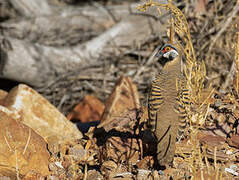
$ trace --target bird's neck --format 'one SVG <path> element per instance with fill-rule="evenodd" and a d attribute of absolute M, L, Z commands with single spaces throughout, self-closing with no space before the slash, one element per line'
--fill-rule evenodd
<path fill-rule="evenodd" d="M 174 71 L 172 72 L 179 73 L 181 72 L 181 58 L 178 57 L 174 60 L 166 63 L 163 68 L 165 70 L 163 71 L 169 72 Z"/>

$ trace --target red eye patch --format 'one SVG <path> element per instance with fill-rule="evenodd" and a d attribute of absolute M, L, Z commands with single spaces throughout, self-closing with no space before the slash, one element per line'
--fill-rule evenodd
<path fill-rule="evenodd" d="M 161 51 L 164 53 L 165 53 L 171 50 L 171 47 L 166 47 Z"/>

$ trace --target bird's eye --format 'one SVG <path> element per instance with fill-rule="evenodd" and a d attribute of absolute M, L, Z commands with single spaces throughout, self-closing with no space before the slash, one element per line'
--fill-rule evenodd
<path fill-rule="evenodd" d="M 168 51 L 172 49 L 169 47 L 165 47 L 165 51 Z"/>

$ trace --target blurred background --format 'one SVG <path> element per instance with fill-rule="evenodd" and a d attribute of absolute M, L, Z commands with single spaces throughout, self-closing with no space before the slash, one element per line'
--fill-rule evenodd
<path fill-rule="evenodd" d="M 160 15 L 155 7 L 144 13 L 137 10 L 137 6 L 146 1 L 126 0 L 93 0 L 89 1 L 71 0 L 56 0 L 26 1 L 6 0 L 0 2 L 0 76 L 0 89 L 9 91 L 13 87 L 20 83 L 25 83 L 33 87 L 65 114 L 69 112 L 75 104 L 87 94 L 93 94 L 104 102 L 111 92 L 117 79 L 121 76 L 130 76 L 136 84 L 139 91 L 142 105 L 145 101 L 152 75 L 158 73 L 157 64 L 152 61 L 152 54 L 156 47 L 168 41 L 167 33 L 169 26 L 170 14 L 162 9 Z M 205 87 L 210 85 L 219 91 L 225 91 L 233 85 L 233 78 L 236 68 L 236 47 L 238 28 L 238 20 L 239 8 L 236 4 L 236 0 L 186 0 L 178 1 L 172 1 L 184 14 L 187 19 L 198 62 L 205 61 L 207 72 Z M 167 0 L 162 0 L 161 3 L 167 3 Z"/>

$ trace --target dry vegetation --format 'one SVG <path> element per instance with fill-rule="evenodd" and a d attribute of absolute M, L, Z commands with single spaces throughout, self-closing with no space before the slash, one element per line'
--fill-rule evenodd
<path fill-rule="evenodd" d="M 183 7 L 183 11 L 188 21 L 188 23 L 185 18 L 181 19 L 184 15 L 180 13 L 175 10 L 174 14 L 177 18 L 176 32 L 183 38 L 185 49 L 186 55 L 190 68 L 194 67 L 198 64 L 197 70 L 194 68 L 191 77 L 195 87 L 195 94 L 199 95 L 201 94 L 196 92 L 202 89 L 202 85 L 206 87 L 210 85 L 217 90 L 225 90 L 233 84 L 232 77 L 235 70 L 235 56 L 237 26 L 236 14 L 239 12 L 235 5 L 235 1 L 226 2 L 222 1 L 217 3 L 213 1 L 207 5 L 207 11 L 202 15 L 196 15 L 194 12 L 194 4 L 185 2 L 178 3 Z M 157 72 L 156 68 L 152 61 L 147 62 L 153 50 L 160 44 L 168 40 L 165 32 L 165 37 L 159 37 L 154 33 L 140 44 L 126 48 L 129 50 L 122 52 L 118 57 L 113 54 L 109 57 L 100 57 L 98 65 L 90 65 L 86 67 L 80 67 L 75 72 L 71 72 L 62 75 L 47 85 L 39 89 L 51 102 L 61 109 L 61 111 L 67 114 L 77 102 L 79 97 L 84 97 L 85 94 L 93 93 L 103 101 L 110 93 L 118 77 L 122 75 L 131 76 L 135 82 L 141 94 L 141 99 L 144 105 L 145 95 L 153 72 Z M 206 78 L 204 73 L 196 74 L 201 71 L 205 72 L 204 62 L 206 65 Z M 63 96 L 67 91 L 67 97 Z M 181 24 L 186 26 L 180 28 Z M 188 31 L 187 24 L 190 28 Z M 191 33 L 192 39 L 189 33 Z M 90 36 L 92 39 L 94 36 Z"/>
<path fill-rule="evenodd" d="M 126 47 L 128 51 L 122 51 L 120 55 L 102 56 L 99 59 L 97 64 L 80 67 L 76 71 L 60 75 L 59 77 L 43 87 L 38 87 L 37 91 L 44 95 L 48 99 L 65 114 L 68 114 L 71 109 L 87 94 L 93 94 L 104 102 L 111 92 L 117 79 L 122 75 L 131 77 L 136 84 L 139 91 L 142 106 L 146 105 L 147 90 L 152 76 L 152 72 L 157 73 L 157 65 L 154 64 L 151 56 L 153 51 L 158 45 L 168 41 L 175 41 L 181 45 L 184 50 L 185 65 L 185 72 L 191 92 L 192 108 L 188 109 L 190 120 L 185 139 L 177 144 L 177 148 L 174 163 L 174 167 L 166 170 L 159 178 L 188 179 L 235 179 L 239 177 L 239 141 L 231 137 L 238 137 L 239 129 L 239 23 L 239 2 L 223 0 L 217 1 L 209 1 L 204 5 L 205 9 L 196 10 L 195 4 L 190 1 L 186 1 L 163 4 L 149 0 L 151 1 L 141 2 L 137 9 L 141 11 L 146 11 L 151 8 L 156 8 L 159 15 L 163 9 L 171 14 L 170 19 L 167 24 L 169 31 L 165 32 L 165 36 L 159 37 L 154 33 L 140 44 L 136 44 L 130 47 Z M 67 153 L 71 145 L 66 145 L 60 153 L 52 154 L 52 162 L 59 161 L 68 164 L 67 172 L 61 172 L 59 169 L 54 173 L 60 176 L 83 179 L 87 179 L 89 169 L 98 171 L 106 177 L 107 172 L 113 165 L 105 165 L 101 158 L 96 153 L 99 149 L 90 135 L 80 142 L 88 153 L 86 159 L 78 161 L 71 158 Z M 136 179 L 140 169 L 134 165 L 118 162 L 117 166 L 121 165 L 128 170 L 126 171 L 131 175 L 132 179 Z M 152 171 L 153 165 L 148 163 L 145 171 L 149 178 L 154 179 L 159 177 Z M 82 42 L 96 35 L 85 32 Z M 119 173 L 116 177 L 123 177 L 128 175 Z M 116 4 L 114 0 L 106 2 L 109 4 Z M 115 51 L 121 51 L 120 47 L 115 47 Z M 207 1 L 197 1 L 202 3 Z M 77 6 L 77 3 L 71 2 Z"/>
<path fill-rule="evenodd" d="M 238 31 L 236 15 L 238 12 L 234 2 L 221 1 L 219 2 L 209 2 L 205 14 L 196 16 L 192 13 L 193 5 L 185 3 L 183 8 L 184 14 L 173 4 L 160 4 L 156 2 L 150 1 L 138 7 L 139 10 L 145 11 L 152 6 L 161 7 L 172 13 L 172 18 L 168 27 L 171 28 L 170 39 L 175 40 L 182 45 L 185 53 L 186 65 L 185 71 L 192 94 L 191 98 L 193 103 L 193 107 L 190 111 L 190 125 L 188 128 L 189 133 L 184 141 L 178 144 L 177 151 L 174 164 L 175 168 L 169 169 L 167 174 L 175 179 L 230 179 L 234 178 L 236 174 L 230 173 L 228 171 L 238 172 L 238 155 L 238 151 L 230 140 L 231 135 L 237 134 L 238 112 L 238 73 L 235 73 L 238 55 L 234 54 L 239 52 L 236 48 Z M 105 69 L 111 67 L 112 71 L 104 71 L 104 67 L 101 71 L 107 73 L 104 79 L 96 79 L 86 76 L 85 86 L 96 93 L 98 97 L 103 97 L 110 92 L 111 86 L 119 75 L 130 75 L 133 68 L 136 69 L 136 74 L 132 75 L 139 88 L 143 103 L 145 99 L 148 85 L 144 80 L 149 79 L 151 75 L 150 71 L 155 68 L 153 64 L 147 62 L 148 58 L 141 55 L 141 51 L 152 50 L 162 41 L 168 41 L 152 36 L 143 43 L 134 47 L 130 47 L 128 52 L 117 57 L 112 57 L 104 59 L 105 63 Z M 229 139 L 212 138 L 210 133 L 212 130 L 216 134 Z M 98 72 L 96 67 L 88 67 L 93 72 Z M 175 38 L 172 37 L 172 30 L 176 33 Z M 141 64 L 135 62 L 135 60 L 140 60 Z M 97 88 L 103 84 L 103 89 Z M 151 177 L 158 178 L 153 173 Z M 216 124 L 222 128 L 215 127 Z M 132 172 L 132 167 L 128 167 Z M 112 63 L 108 64 L 109 60 Z"/>

